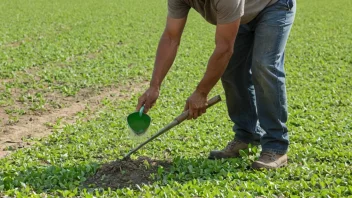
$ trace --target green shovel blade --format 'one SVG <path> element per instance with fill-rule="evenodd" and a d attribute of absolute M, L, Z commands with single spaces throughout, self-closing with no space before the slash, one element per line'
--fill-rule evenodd
<path fill-rule="evenodd" d="M 131 130 L 137 135 L 141 135 L 145 133 L 150 125 L 151 121 L 151 119 L 149 115 L 142 113 L 141 115 L 140 112 L 136 112 L 131 114 L 127 117 L 127 122 Z"/>

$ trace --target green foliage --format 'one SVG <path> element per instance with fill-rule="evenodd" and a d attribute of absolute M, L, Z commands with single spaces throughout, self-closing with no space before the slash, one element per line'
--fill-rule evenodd
<path fill-rule="evenodd" d="M 174 165 L 168 170 L 160 166 L 154 176 L 157 180 L 154 184 L 140 186 L 136 189 L 124 188 L 115 190 L 86 188 L 81 184 L 103 164 L 121 157 L 139 143 L 130 137 L 125 117 L 134 110 L 139 93 L 131 95 L 132 100 L 117 101 L 103 100 L 104 106 L 94 118 L 86 122 L 80 122 L 60 128 L 56 127 L 54 133 L 46 138 L 35 140 L 30 148 L 20 149 L 0 161 L 0 196 L 21 197 L 43 197 L 47 196 L 62 197 L 177 197 L 248 197 L 252 196 L 271 197 L 352 197 L 351 149 L 352 133 L 351 30 L 351 1 L 344 0 L 336 4 L 326 0 L 299 1 L 296 19 L 286 52 L 287 89 L 290 114 L 288 124 L 291 140 L 288 167 L 273 171 L 255 172 L 247 167 L 257 158 L 259 150 L 255 147 L 241 153 L 241 158 L 235 159 L 211 161 L 206 158 L 210 150 L 223 147 L 234 136 L 224 103 L 217 105 L 196 121 L 187 121 L 147 145 L 133 156 L 147 156 L 161 160 L 172 159 Z M 49 102 L 44 94 L 57 92 L 62 96 L 72 96 L 84 88 L 97 88 L 109 86 L 121 86 L 131 82 L 136 86 L 150 78 L 153 66 L 155 50 L 165 22 L 166 11 L 166 1 L 119 0 L 85 1 L 13 1 L 5 0 L 0 5 L 0 101 L 0 106 L 14 119 L 30 111 L 43 111 Z M 156 105 L 149 113 L 153 120 L 148 131 L 149 135 L 155 132 L 181 113 L 186 98 L 190 95 L 205 71 L 206 64 L 214 46 L 214 27 L 204 22 L 198 14 L 191 11 L 177 58 L 173 67 L 163 84 L 160 97 Z M 15 101 L 28 105 L 28 109 L 9 108 Z M 211 95 L 224 92 L 218 83 Z M 151 164 L 144 163 L 146 170 Z"/>

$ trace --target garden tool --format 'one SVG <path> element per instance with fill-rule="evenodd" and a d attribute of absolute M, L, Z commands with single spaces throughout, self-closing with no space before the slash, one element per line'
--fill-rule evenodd
<path fill-rule="evenodd" d="M 131 154 L 135 153 L 137 151 L 142 147 L 156 138 L 182 122 L 187 119 L 189 115 L 189 111 L 187 110 L 174 119 L 173 121 L 163 128 L 161 129 L 155 134 L 144 142 L 140 144 L 140 145 L 133 149 L 128 153 L 124 156 L 123 160 L 126 160 L 130 158 Z M 208 103 L 207 108 L 208 108 L 221 101 L 221 97 L 218 95 L 209 100 Z M 149 120 L 149 124 L 141 124 L 137 126 L 132 130 L 138 130 L 138 129 L 143 132 L 143 129 L 145 133 L 145 130 L 149 127 L 146 127 L 147 125 L 149 126 L 150 122 L 150 118 Z M 147 114 L 139 113 L 144 111 L 139 111 L 141 112 L 136 112 L 134 116 L 142 116 Z M 143 118 L 148 122 L 148 118 L 147 117 Z M 134 118 L 129 118 L 132 119 Z"/>

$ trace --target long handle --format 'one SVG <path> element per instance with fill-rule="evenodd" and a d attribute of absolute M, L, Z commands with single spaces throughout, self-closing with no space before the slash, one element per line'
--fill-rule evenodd
<path fill-rule="evenodd" d="M 155 134 L 147 140 L 139 145 L 139 146 L 135 148 L 128 153 L 127 153 L 123 159 L 124 160 L 128 159 L 130 156 L 132 154 L 138 150 L 146 144 L 172 128 L 187 119 L 189 114 L 189 112 L 188 110 L 184 112 L 176 118 L 169 124 L 160 130 Z M 221 97 L 218 95 L 209 100 L 208 103 L 207 108 L 211 107 L 212 106 L 221 101 Z"/>
<path fill-rule="evenodd" d="M 208 99 L 207 105 L 208 103 L 207 108 L 208 108 L 212 106 L 221 101 L 221 99 L 220 95 L 218 95 L 214 97 L 209 100 Z M 184 112 L 176 118 L 174 119 L 177 120 L 178 124 L 182 122 L 187 119 L 189 115 L 189 111 L 188 110 Z"/>

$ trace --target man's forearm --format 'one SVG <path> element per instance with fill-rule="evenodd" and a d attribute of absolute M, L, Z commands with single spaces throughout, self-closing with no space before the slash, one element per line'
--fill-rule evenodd
<path fill-rule="evenodd" d="M 208 94 L 218 81 L 221 77 L 225 70 L 233 52 L 232 49 L 215 49 L 213 53 L 208 62 L 208 65 L 205 73 L 204 76 L 198 85 L 196 91 L 203 94 L 208 95 Z"/>
<path fill-rule="evenodd" d="M 176 56 L 177 50 L 180 42 L 181 41 L 172 39 L 172 38 L 164 33 L 160 39 L 156 55 L 153 73 L 152 75 L 152 79 L 150 83 L 150 87 L 160 88 L 161 84 L 167 73 L 171 67 Z"/>

